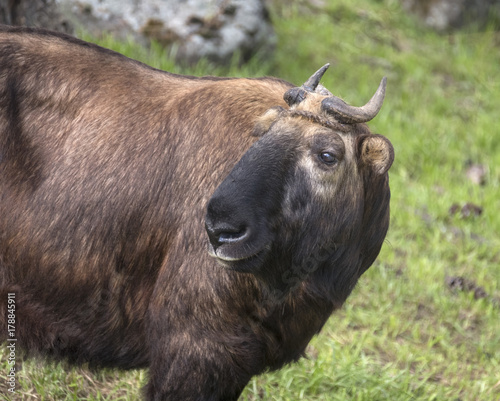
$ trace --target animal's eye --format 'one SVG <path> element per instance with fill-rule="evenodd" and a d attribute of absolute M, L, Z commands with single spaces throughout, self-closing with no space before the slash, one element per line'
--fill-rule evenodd
<path fill-rule="evenodd" d="M 337 159 L 332 153 L 328 152 L 321 152 L 319 156 L 322 162 L 326 163 L 324 164 L 332 165 L 336 163 L 337 161 Z"/>

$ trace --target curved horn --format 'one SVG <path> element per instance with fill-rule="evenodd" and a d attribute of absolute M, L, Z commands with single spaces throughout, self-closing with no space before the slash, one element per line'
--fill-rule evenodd
<path fill-rule="evenodd" d="M 302 86 L 305 90 L 312 92 L 315 91 L 322 77 L 331 64 L 327 63 L 313 74 Z"/>
<path fill-rule="evenodd" d="M 327 63 L 317 71 L 300 87 L 296 87 L 289 90 L 284 94 L 284 99 L 286 103 L 290 106 L 297 104 L 303 101 L 306 97 L 308 92 L 315 92 L 317 88 L 320 94 L 327 96 L 331 95 L 323 86 L 319 85 L 320 80 L 331 64 Z"/>
<path fill-rule="evenodd" d="M 334 96 L 326 98 L 322 102 L 322 109 L 336 118 L 340 123 L 363 123 L 372 120 L 377 115 L 381 108 L 384 100 L 387 80 L 386 77 L 384 77 L 375 93 L 368 103 L 361 107 L 355 107 L 349 105 L 339 98 Z"/>

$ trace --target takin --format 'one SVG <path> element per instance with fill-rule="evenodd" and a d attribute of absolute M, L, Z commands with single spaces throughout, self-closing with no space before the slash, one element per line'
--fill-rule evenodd
<path fill-rule="evenodd" d="M 16 343 L 26 354 L 95 367 L 149 368 L 149 378 L 144 391 L 147 400 L 237 400 L 250 378 L 268 369 L 276 369 L 301 357 L 309 341 L 348 297 L 359 278 L 377 258 L 388 229 L 390 194 L 387 173 L 394 159 L 393 145 L 383 136 L 372 134 L 365 123 L 377 116 L 385 95 L 385 77 L 369 102 L 360 108 L 349 105 L 319 84 L 327 64 L 299 88 L 276 78 L 245 79 L 183 76 L 157 70 L 120 54 L 68 36 L 37 29 L 0 27 L 0 304 L 0 341 L 7 342 L 8 300 L 15 299 Z"/>

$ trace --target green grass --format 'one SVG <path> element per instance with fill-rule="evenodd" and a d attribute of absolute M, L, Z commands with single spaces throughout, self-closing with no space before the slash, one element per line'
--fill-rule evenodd
<path fill-rule="evenodd" d="M 311 2 L 274 0 L 272 14 L 278 38 L 278 46 L 272 60 L 253 60 L 242 68 L 235 62 L 224 68 L 202 62 L 191 68 L 178 67 L 167 54 L 156 47 L 149 51 L 129 43 L 117 43 L 108 37 L 97 42 L 157 67 L 180 73 L 242 76 L 275 75 L 299 84 L 326 62 L 333 64 L 322 82 L 333 92 L 355 105 L 364 104 L 375 90 L 382 76 L 388 76 L 387 97 L 381 113 L 370 125 L 374 131 L 385 135 L 393 142 L 397 158 L 390 172 L 392 199 L 391 227 L 379 259 L 362 278 L 343 309 L 331 317 L 320 335 L 313 340 L 307 350 L 308 358 L 281 370 L 255 377 L 246 388 L 241 400 L 405 400 L 500 401 L 500 34 L 491 29 L 485 32 L 463 32 L 445 35 L 426 30 L 402 12 L 397 0 L 330 0 L 319 6 L 310 6 Z M 145 372 L 90 372 L 84 368 L 71 370 L 37 361 L 24 361 L 16 399 L 67 400 L 134 400 L 140 397 L 140 387 L 146 380 Z M 469 202 L 482 207 L 482 215 L 469 217 L 448 212 L 453 203 L 462 206 Z M 486 171 L 484 185 L 477 185 L 466 177 L 470 163 L 482 165 Z M 451 289 L 446 282 L 446 276 L 463 276 L 472 283 L 470 287 Z M 2 394 L 7 370 L 5 349 L 0 347 L 0 390 Z M 473 286 L 483 288 L 487 297 L 475 299 Z"/>

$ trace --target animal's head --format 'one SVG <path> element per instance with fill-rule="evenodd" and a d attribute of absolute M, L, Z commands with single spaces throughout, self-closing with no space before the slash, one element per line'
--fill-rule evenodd
<path fill-rule="evenodd" d="M 319 82 L 328 65 L 316 72 L 303 86 L 288 90 L 283 96 L 290 109 L 278 107 L 268 110 L 257 122 L 254 133 L 261 138 L 247 151 L 228 176 L 215 191 L 207 206 L 206 227 L 209 239 L 209 253 L 227 267 L 238 271 L 252 273 L 270 285 L 283 288 L 297 283 L 313 273 L 324 275 L 324 280 L 350 291 L 361 274 L 372 264 L 379 252 L 389 224 L 389 190 L 387 173 L 394 159 L 393 147 L 385 137 L 372 134 L 364 123 L 374 118 L 381 108 L 385 94 L 385 77 L 370 101 L 364 107 L 353 107 L 328 92 Z"/>

